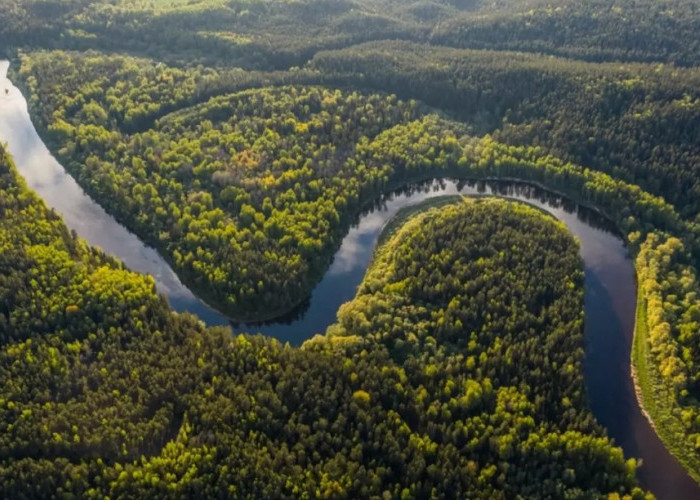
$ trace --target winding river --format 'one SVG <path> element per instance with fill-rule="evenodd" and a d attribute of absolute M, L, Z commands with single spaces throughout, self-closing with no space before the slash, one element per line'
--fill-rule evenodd
<path fill-rule="evenodd" d="M 633 265 L 621 240 L 607 222 L 595 212 L 537 187 L 511 182 L 475 183 L 443 180 L 410 187 L 385 196 L 363 215 L 345 237 L 328 271 L 306 302 L 286 318 L 261 324 L 232 324 L 234 330 L 259 332 L 296 345 L 317 333 L 322 333 L 332 323 L 341 304 L 353 298 L 368 266 L 378 237 L 386 222 L 402 208 L 432 197 L 458 193 L 470 195 L 487 194 L 524 201 L 545 210 L 563 222 L 580 241 L 585 270 L 585 381 L 593 413 L 598 421 L 624 450 L 626 456 L 643 458 L 643 466 L 637 471 L 641 485 L 663 499 L 700 498 L 700 487 L 666 449 L 639 408 L 630 374 L 630 355 L 636 307 L 636 289 Z M 6 144 L 27 184 L 61 215 L 67 225 L 90 243 L 117 257 L 133 270 L 154 275 L 158 291 L 167 296 L 174 310 L 193 312 L 209 325 L 229 324 L 228 319 L 208 307 L 183 285 L 167 263 L 156 251 L 144 244 L 88 197 L 74 180 L 51 155 L 32 125 L 23 94 L 5 77 L 10 63 L 0 60 L 0 141 Z"/>

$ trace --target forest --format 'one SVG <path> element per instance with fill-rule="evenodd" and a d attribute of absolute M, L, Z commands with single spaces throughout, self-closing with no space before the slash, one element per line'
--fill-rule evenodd
<path fill-rule="evenodd" d="M 696 35 L 700 27 L 697 3 L 692 0 L 657 1 L 653 0 L 596 0 L 583 3 L 573 0 L 558 2 L 555 6 L 544 0 L 419 0 L 411 2 L 396 0 L 5 0 L 0 7 L 0 18 L 6 21 L 0 27 L 0 46 L 9 49 L 18 47 L 78 50 L 95 49 L 144 55 L 168 62 L 185 61 L 217 66 L 237 66 L 246 69 L 276 70 L 301 66 L 319 51 L 346 47 L 373 40 L 409 40 L 446 47 L 534 52 L 594 61 L 670 62 L 680 66 L 694 66 L 700 62 L 700 45 Z"/>
<path fill-rule="evenodd" d="M 0 5 L 0 53 L 12 60 L 11 77 L 27 97 L 31 117 L 49 148 L 91 197 L 163 256 L 195 294 L 236 320 L 272 320 L 303 302 L 328 270 L 336 250 L 363 210 L 381 195 L 413 182 L 436 178 L 517 179 L 546 187 L 599 211 L 617 227 L 634 261 L 639 290 L 633 356 L 643 405 L 667 447 L 696 480 L 700 481 L 700 124 L 700 10 L 693 0 L 576 2 L 449 0 L 98 0 L 7 0 Z M 576 245 L 561 226 L 529 208 L 491 200 L 450 204 L 412 216 L 382 242 L 355 299 L 339 309 L 337 323 L 298 350 L 261 336 L 232 336 L 228 328 L 208 328 L 191 315 L 174 313 L 150 277 L 137 274 L 70 232 L 22 182 L 7 155 L 2 154 L 0 329 L 2 386 L 0 464 L 3 496 L 93 496 L 386 497 L 592 497 L 614 494 L 644 497 L 636 482 L 634 457 L 623 457 L 589 412 L 582 376 L 582 280 Z M 540 356 L 544 342 L 552 357 Z"/>
<path fill-rule="evenodd" d="M 339 323 L 298 350 L 263 336 L 231 336 L 226 328 L 205 328 L 192 316 L 175 314 L 154 291 L 152 279 L 133 273 L 68 232 L 60 219 L 27 189 L 4 153 L 0 165 L 2 268 L 2 319 L 0 489 L 3 498 L 61 496 L 94 497 L 191 496 L 287 497 L 444 496 L 506 498 L 514 496 L 599 496 L 613 493 L 645 498 L 634 477 L 636 463 L 612 445 L 588 411 L 580 368 L 582 357 L 582 276 L 577 246 L 564 227 L 533 209 L 500 201 L 463 202 L 423 213 L 383 245 L 356 299 L 339 311 Z M 551 346 L 548 356 L 542 357 L 541 342 Z M 489 320 L 474 311 L 487 308 Z M 438 287 L 449 281 L 448 295 Z"/>

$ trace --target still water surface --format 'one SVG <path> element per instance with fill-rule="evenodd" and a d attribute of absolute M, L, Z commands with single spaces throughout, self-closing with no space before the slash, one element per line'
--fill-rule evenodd
<path fill-rule="evenodd" d="M 668 452 L 641 412 L 637 402 L 630 374 L 630 355 L 636 304 L 636 289 L 633 265 L 621 240 L 606 221 L 595 212 L 537 187 L 511 182 L 474 183 L 448 180 L 440 180 L 410 187 L 383 197 L 361 217 L 344 239 L 330 267 L 307 301 L 285 318 L 261 324 L 231 324 L 236 331 L 259 332 L 297 345 L 333 323 L 339 306 L 354 296 L 368 266 L 379 234 L 387 221 L 402 208 L 432 197 L 459 193 L 467 195 L 488 194 L 524 201 L 544 210 L 565 223 L 580 242 L 585 271 L 585 381 L 593 413 L 598 421 L 624 450 L 626 456 L 643 458 L 643 466 L 637 471 L 642 486 L 663 499 L 700 498 L 700 487 Z M 61 215 L 68 227 L 92 244 L 117 257 L 133 270 L 154 275 L 159 292 L 167 296 L 174 310 L 194 312 L 209 325 L 229 324 L 229 320 L 208 307 L 183 285 L 167 263 L 156 251 L 143 243 L 89 198 L 75 181 L 51 155 L 32 124 L 24 97 L 6 78 L 9 63 L 0 60 L 0 141 L 6 144 L 27 184 Z"/>

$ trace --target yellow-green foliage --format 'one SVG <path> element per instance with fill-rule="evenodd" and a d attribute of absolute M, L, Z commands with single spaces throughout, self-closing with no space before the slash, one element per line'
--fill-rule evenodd
<path fill-rule="evenodd" d="M 317 338 L 296 349 L 262 337 L 232 336 L 229 329 L 204 329 L 192 317 L 175 315 L 154 293 L 152 280 L 123 270 L 119 264 L 72 238 L 65 228 L 19 180 L 6 155 L 0 158 L 0 205 L 5 216 L 0 225 L 4 250 L 0 255 L 0 496 L 11 498 L 25 496 L 130 497 L 203 497 L 376 496 L 387 492 L 408 497 L 442 494 L 464 497 L 551 496 L 568 491 L 596 497 L 611 492 L 636 494 L 633 463 L 627 463 L 591 419 L 580 397 L 581 289 L 563 286 L 561 296 L 543 298 L 544 314 L 560 325 L 565 348 L 549 352 L 578 366 L 578 370 L 549 374 L 554 365 L 541 365 L 553 387 L 539 380 L 538 369 L 525 373 L 508 369 L 499 357 L 521 356 L 534 351 L 518 347 L 513 355 L 507 348 L 509 341 L 541 344 L 544 340 L 517 334 L 518 325 L 493 343 L 485 330 L 480 344 L 467 331 L 476 326 L 463 319 L 462 336 L 445 337 L 447 327 L 456 336 L 457 320 L 442 324 L 436 316 L 413 316 L 410 309 L 397 311 L 407 334 L 420 333 L 427 349 L 417 356 L 387 342 L 381 322 L 391 317 L 370 315 L 378 332 Z M 534 252 L 553 236 L 557 262 L 541 261 L 547 282 L 557 290 L 570 279 L 581 280 L 576 246 L 563 229 L 536 212 L 481 203 L 475 205 L 506 236 L 509 224 L 533 235 Z M 441 240 L 466 267 L 470 265 L 461 231 L 449 231 L 455 240 Z M 422 262 L 427 274 L 413 284 L 419 289 L 433 289 L 430 276 L 443 270 L 440 260 Z M 489 314 L 489 328 L 511 323 L 506 310 Z M 533 268 L 529 256 L 512 255 L 515 272 Z M 471 344 L 466 354 L 449 348 L 463 336 Z M 561 391 L 576 407 L 560 409 Z M 491 246 L 475 243 L 474 251 L 490 252 Z M 565 305 L 557 311 L 547 306 L 549 300 Z M 456 298 L 459 287 L 442 291 Z M 523 391 L 529 382 L 539 396 Z M 448 208 L 445 222 L 456 223 Z M 450 305 L 451 315 L 465 312 Z M 461 286 L 481 285 L 463 279 Z M 476 217 L 471 235 L 482 221 Z M 397 266 L 395 272 L 414 272 Z"/>

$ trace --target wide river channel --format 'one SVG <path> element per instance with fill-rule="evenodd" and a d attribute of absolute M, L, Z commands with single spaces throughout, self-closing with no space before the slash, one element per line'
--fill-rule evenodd
<path fill-rule="evenodd" d="M 0 61 L 0 141 L 6 145 L 26 183 L 61 215 L 67 225 L 90 243 L 117 257 L 133 270 L 154 275 L 159 292 L 167 296 L 174 310 L 193 312 L 209 325 L 231 324 L 235 331 L 266 334 L 297 346 L 334 322 L 339 305 L 353 298 L 368 266 L 378 237 L 386 222 L 402 208 L 432 197 L 452 194 L 479 195 L 488 194 L 526 202 L 544 210 L 565 223 L 580 242 L 585 271 L 585 381 L 593 414 L 628 457 L 642 458 L 643 464 L 637 472 L 641 485 L 663 499 L 700 499 L 700 487 L 666 449 L 641 411 L 636 398 L 630 371 L 630 355 L 635 316 L 636 288 L 633 264 L 622 242 L 608 222 L 595 212 L 537 187 L 511 182 L 472 183 L 440 179 L 384 196 L 363 214 L 344 239 L 330 267 L 307 301 L 285 319 L 259 324 L 234 324 L 207 306 L 183 285 L 164 259 L 95 203 L 52 156 L 35 130 L 29 115 L 26 101 L 19 90 L 7 79 L 8 61 Z"/>

